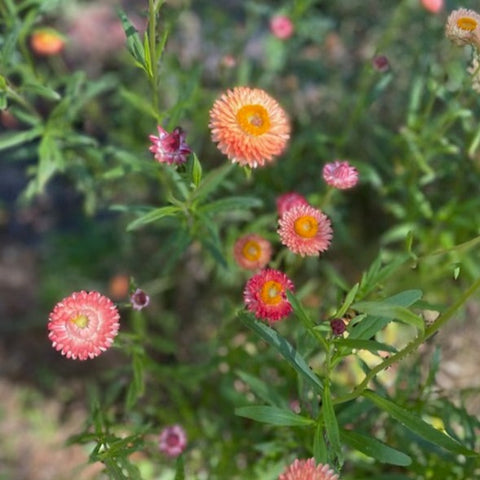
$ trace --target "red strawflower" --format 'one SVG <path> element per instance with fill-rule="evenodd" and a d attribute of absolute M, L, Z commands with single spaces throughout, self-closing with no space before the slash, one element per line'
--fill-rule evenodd
<path fill-rule="evenodd" d="M 73 293 L 58 303 L 50 314 L 48 323 L 49 337 L 55 349 L 59 351 L 68 358 L 83 360 L 96 357 L 111 346 L 118 331 L 120 317 L 117 308 L 110 299 L 95 291 L 89 292 L 81 291 Z"/>
<path fill-rule="evenodd" d="M 358 181 L 358 172 L 356 168 L 352 166 L 346 161 L 339 161 L 337 160 L 333 162 L 325 164 L 323 168 L 323 177 L 327 184 L 339 189 L 349 189 L 356 185 Z"/>
<path fill-rule="evenodd" d="M 278 480 L 339 480 L 339 476 L 332 470 L 328 464 L 321 464 L 315 465 L 315 459 L 311 458 L 306 460 L 301 460 L 297 459 L 280 474 Z"/>
<path fill-rule="evenodd" d="M 302 195 L 295 192 L 287 192 L 287 193 L 280 195 L 276 200 L 277 209 L 279 216 L 282 216 L 286 211 L 295 206 L 302 205 L 308 205 L 307 200 Z"/>
<path fill-rule="evenodd" d="M 292 312 L 292 307 L 286 296 L 287 290 L 293 291 L 294 287 L 293 282 L 283 272 L 272 269 L 265 269 L 253 276 L 247 281 L 244 292 L 244 301 L 247 309 L 254 314 L 258 318 L 266 320 L 271 323 L 278 321 L 288 316 Z"/>
<path fill-rule="evenodd" d="M 180 455 L 185 449 L 187 445 L 187 437 L 185 432 L 183 428 L 179 425 L 172 425 L 164 428 L 161 433 L 159 439 L 159 449 L 169 457 L 176 457 Z"/>
<path fill-rule="evenodd" d="M 234 258 L 238 265 L 243 268 L 252 270 L 261 269 L 267 265 L 271 258 L 272 250 L 270 242 L 259 235 L 255 234 L 248 234 L 239 238 L 234 245 Z"/>
<path fill-rule="evenodd" d="M 149 138 L 152 143 L 149 149 L 154 154 L 154 158 L 160 163 L 175 164 L 185 163 L 187 158 L 186 158 L 192 151 L 185 141 L 185 132 L 179 127 L 175 128 L 172 133 L 169 133 L 160 126 L 157 126 L 159 136 L 150 135 Z"/>
<path fill-rule="evenodd" d="M 330 221 L 326 215 L 322 212 L 309 205 L 299 205 L 288 210 L 280 217 L 278 233 L 281 239 L 281 242 L 293 252 L 302 256 L 311 256 L 318 255 L 322 252 L 328 249 L 333 234 Z"/>

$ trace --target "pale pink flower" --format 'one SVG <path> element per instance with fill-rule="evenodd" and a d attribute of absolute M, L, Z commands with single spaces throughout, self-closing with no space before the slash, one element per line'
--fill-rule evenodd
<path fill-rule="evenodd" d="M 187 445 L 187 438 L 185 430 L 179 425 L 172 425 L 164 428 L 161 433 L 159 439 L 159 450 L 168 456 L 173 458 L 179 456 L 185 449 Z"/>
<path fill-rule="evenodd" d="M 285 40 L 289 38 L 293 35 L 294 31 L 294 27 L 293 23 L 289 17 L 284 15 L 277 15 L 272 17 L 270 21 L 270 30 L 273 35 L 277 38 L 281 40 Z"/>
<path fill-rule="evenodd" d="M 154 154 L 154 158 L 160 163 L 175 164 L 180 164 L 186 162 L 186 158 L 192 151 L 185 141 L 185 132 L 179 127 L 175 128 L 172 133 L 169 133 L 160 126 L 157 126 L 159 136 L 150 135 L 149 138 L 152 143 L 149 149 Z"/>
<path fill-rule="evenodd" d="M 281 271 L 270 269 L 265 269 L 250 278 L 246 284 L 244 292 L 244 299 L 246 307 L 249 311 L 254 313 L 257 318 L 266 320 L 270 323 L 278 321 L 288 316 L 292 312 L 292 307 L 286 296 L 287 290 L 294 291 L 294 286 L 291 280 Z"/>
<path fill-rule="evenodd" d="M 73 293 L 58 303 L 50 314 L 48 323 L 49 337 L 55 349 L 59 351 L 68 358 L 83 360 L 96 357 L 112 345 L 119 328 L 119 314 L 117 308 L 110 299 L 95 291 L 91 292 L 80 291 Z"/>
<path fill-rule="evenodd" d="M 141 310 L 149 305 L 150 299 L 150 297 L 142 290 L 138 288 L 132 294 L 130 297 L 131 305 L 132 303 L 132 308 L 136 310 Z"/>
<path fill-rule="evenodd" d="M 280 195 L 276 200 L 277 211 L 279 216 L 281 216 L 292 207 L 300 205 L 308 205 L 308 201 L 301 194 L 294 192 L 287 192 L 287 193 Z"/>
<path fill-rule="evenodd" d="M 448 38 L 456 44 L 460 46 L 469 44 L 472 45 L 478 49 L 480 49 L 480 15 L 475 11 L 469 9 L 461 8 L 452 11 L 448 17 L 445 29 L 446 38 Z"/>
<path fill-rule="evenodd" d="M 356 185 L 358 181 L 358 172 L 356 168 L 352 166 L 346 161 L 340 161 L 336 160 L 336 161 L 324 165 L 322 174 L 325 182 L 329 185 L 339 189 L 349 189 Z"/>
<path fill-rule="evenodd" d="M 281 239 L 282 244 L 286 246 L 293 252 L 302 256 L 311 256 L 318 255 L 328 249 L 333 235 L 330 221 L 324 213 L 317 209 L 309 205 L 300 205 L 290 209 L 280 217 L 278 233 Z"/>
<path fill-rule="evenodd" d="M 248 234 L 239 238 L 234 245 L 234 258 L 238 265 L 243 268 L 253 270 L 260 269 L 266 266 L 271 259 L 272 249 L 269 241 L 257 234 Z"/>
<path fill-rule="evenodd" d="M 339 480 L 339 476 L 334 472 L 328 464 L 321 464 L 315 465 L 315 459 L 311 458 L 306 460 L 301 460 L 297 459 L 280 474 L 278 480 Z"/>
<path fill-rule="evenodd" d="M 424 8 L 429 11 L 433 13 L 437 13 L 444 8 L 444 0 L 421 0 L 421 3 Z"/>

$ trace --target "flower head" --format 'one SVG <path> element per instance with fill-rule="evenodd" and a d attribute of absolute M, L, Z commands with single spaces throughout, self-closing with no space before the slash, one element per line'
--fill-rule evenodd
<path fill-rule="evenodd" d="M 264 91 L 260 89 L 245 87 L 236 87 L 232 90 L 229 90 L 216 100 L 210 112 L 210 126 L 212 134 L 212 140 L 217 143 L 221 152 L 227 155 L 231 161 L 240 165 L 255 168 L 272 162 L 275 156 L 280 155 L 285 149 L 290 133 L 290 127 L 287 115 L 277 102 Z"/>
<path fill-rule="evenodd" d="M 277 15 L 272 17 L 270 21 L 270 30 L 272 34 L 280 40 L 284 40 L 289 38 L 293 35 L 294 31 L 294 26 L 291 20 L 288 16 L 282 15 Z"/>
<path fill-rule="evenodd" d="M 302 195 L 295 192 L 288 192 L 277 197 L 276 201 L 277 209 L 279 216 L 281 216 L 292 207 L 300 205 L 308 205 L 308 201 Z"/>
<path fill-rule="evenodd" d="M 187 437 L 185 432 L 183 428 L 179 425 L 172 425 L 164 428 L 161 433 L 159 439 L 159 449 L 169 457 L 176 457 L 180 455 L 185 449 L 187 444 Z"/>
<path fill-rule="evenodd" d="M 335 318 L 330 321 L 330 324 L 333 335 L 338 336 L 342 335 L 345 331 L 346 329 L 346 325 L 343 319 L 339 318 Z"/>
<path fill-rule="evenodd" d="M 286 246 L 293 252 L 302 256 L 311 256 L 318 255 L 329 247 L 333 233 L 330 220 L 323 212 L 309 205 L 299 205 L 285 212 L 279 220 L 279 227 L 278 232 L 282 243 Z"/>
<path fill-rule="evenodd" d="M 117 308 L 110 299 L 95 291 L 89 292 L 81 291 L 73 293 L 58 303 L 50 314 L 48 323 L 49 337 L 55 349 L 59 351 L 68 358 L 83 360 L 96 357 L 111 346 L 119 328 L 119 314 Z"/>
<path fill-rule="evenodd" d="M 65 44 L 65 40 L 63 36 L 55 30 L 50 28 L 41 28 L 33 32 L 30 38 L 30 44 L 32 49 L 36 54 L 46 56 L 51 56 L 59 54 L 64 48 Z"/>
<path fill-rule="evenodd" d="M 336 160 L 336 161 L 324 165 L 322 174 L 325 181 L 329 185 L 339 189 L 349 189 L 356 185 L 358 181 L 358 172 L 356 168 L 352 166 L 346 161 L 340 161 Z"/>
<path fill-rule="evenodd" d="M 390 64 L 388 59 L 389 58 L 384 55 L 376 55 L 372 60 L 372 64 L 373 68 L 379 72 L 383 73 L 387 72 L 390 68 Z"/>
<path fill-rule="evenodd" d="M 328 464 L 321 464 L 315 465 L 315 459 L 311 458 L 306 460 L 301 460 L 297 459 L 280 474 L 278 480 L 338 480 L 339 478 L 337 474 L 332 470 Z"/>
<path fill-rule="evenodd" d="M 248 234 L 239 238 L 234 245 L 234 258 L 240 267 L 251 270 L 260 269 L 267 265 L 271 258 L 272 250 L 270 242 L 259 235 L 255 234 Z"/>
<path fill-rule="evenodd" d="M 444 6 L 444 0 L 421 0 L 422 6 L 427 10 L 433 13 L 438 13 Z"/>
<path fill-rule="evenodd" d="M 292 312 L 292 307 L 286 296 L 287 290 L 294 291 L 294 286 L 290 279 L 282 272 L 272 269 L 265 269 L 253 276 L 247 281 L 244 292 L 244 299 L 246 307 L 249 311 L 254 313 L 257 318 L 264 319 L 271 323 L 278 321 L 288 316 Z"/>
<path fill-rule="evenodd" d="M 480 49 L 480 15 L 476 12 L 469 9 L 461 8 L 451 12 L 447 20 L 445 33 L 447 37 L 456 44 L 460 46 L 463 45 L 470 44 Z"/>
<path fill-rule="evenodd" d="M 132 303 L 132 308 L 136 310 L 141 310 L 149 305 L 150 299 L 150 297 L 142 290 L 138 288 L 137 288 L 130 297 L 131 305 Z"/>
<path fill-rule="evenodd" d="M 192 151 L 185 141 L 185 132 L 179 127 L 175 128 L 172 133 L 169 133 L 161 127 L 157 125 L 158 137 L 150 134 L 149 139 L 151 140 L 152 144 L 149 149 L 154 154 L 154 158 L 160 163 L 175 164 L 180 164 L 186 162 L 186 158 Z"/>

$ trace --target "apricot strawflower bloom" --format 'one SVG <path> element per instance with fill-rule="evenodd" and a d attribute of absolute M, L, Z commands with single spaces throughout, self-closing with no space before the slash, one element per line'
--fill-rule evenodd
<path fill-rule="evenodd" d="M 287 289 L 293 292 L 294 288 L 293 282 L 283 272 L 272 269 L 265 269 L 250 278 L 246 284 L 244 292 L 244 300 L 247 309 L 254 314 L 257 318 L 265 320 L 271 323 L 278 321 L 288 316 L 292 312 L 292 307 L 286 296 Z"/>
<path fill-rule="evenodd" d="M 301 460 L 297 459 L 280 474 L 278 480 L 339 480 L 339 476 L 332 470 L 328 464 L 321 464 L 315 465 L 315 459 L 311 458 L 306 460 Z"/>
<path fill-rule="evenodd" d="M 59 351 L 68 358 L 83 360 L 96 357 L 112 345 L 119 328 L 119 314 L 117 308 L 110 299 L 95 291 L 89 292 L 81 291 L 73 293 L 58 303 L 50 314 L 48 323 L 49 337 L 55 349 Z"/>
<path fill-rule="evenodd" d="M 257 234 L 248 234 L 238 238 L 234 245 L 234 258 L 238 265 L 243 268 L 253 270 L 260 269 L 266 266 L 271 259 L 272 249 L 269 241 Z"/>
<path fill-rule="evenodd" d="M 456 44 L 460 46 L 470 44 L 480 49 L 480 15 L 476 12 L 469 9 L 461 8 L 451 12 L 447 20 L 445 33 L 447 37 Z"/>
<path fill-rule="evenodd" d="M 280 195 L 276 200 L 277 211 L 279 216 L 281 216 L 292 207 L 300 205 L 308 205 L 308 201 L 302 195 L 295 192 L 287 192 L 287 193 Z"/>
<path fill-rule="evenodd" d="M 175 164 L 180 164 L 186 162 L 187 158 L 186 158 L 192 151 L 185 141 L 185 132 L 179 127 L 175 128 L 172 133 L 169 133 L 160 126 L 157 126 L 159 136 L 150 135 L 149 138 L 152 143 L 149 149 L 154 154 L 154 158 L 160 163 Z"/>
<path fill-rule="evenodd" d="M 324 165 L 322 173 L 325 182 L 329 185 L 339 189 L 349 189 L 356 185 L 358 181 L 358 172 L 356 168 L 352 166 L 346 161 L 335 161 Z"/>
<path fill-rule="evenodd" d="M 44 56 L 51 56 L 59 54 L 64 49 L 65 43 L 64 37 L 54 29 L 50 28 L 43 28 L 34 31 L 30 38 L 30 44 L 32 49 L 36 54 Z"/>
<path fill-rule="evenodd" d="M 289 17 L 284 15 L 277 15 L 272 17 L 270 21 L 270 30 L 273 35 L 277 38 L 281 40 L 285 40 L 289 38 L 293 35 L 294 31 L 294 27 L 293 23 Z"/>
<path fill-rule="evenodd" d="M 150 301 L 150 297 L 142 290 L 138 288 L 132 294 L 130 297 L 131 304 L 133 309 L 137 310 L 141 310 L 149 305 Z"/>
<path fill-rule="evenodd" d="M 437 13 L 444 8 L 444 0 L 421 0 L 422 6 L 427 10 L 433 13 Z"/>
<path fill-rule="evenodd" d="M 159 439 L 159 447 L 160 451 L 164 453 L 170 457 L 176 457 L 180 455 L 185 449 L 187 445 L 187 437 L 184 429 L 179 425 L 172 425 L 164 428 L 161 433 Z"/>
<path fill-rule="evenodd" d="M 278 232 L 282 243 L 286 246 L 293 252 L 302 256 L 311 256 L 318 255 L 322 252 L 328 249 L 333 234 L 330 221 L 326 215 L 321 211 L 309 205 L 299 205 L 288 210 L 279 220 L 279 227 Z"/>
<path fill-rule="evenodd" d="M 252 168 L 261 167 L 272 162 L 274 158 L 283 152 L 287 144 L 290 133 L 290 124 L 286 113 L 276 101 L 264 91 L 260 89 L 245 87 L 236 87 L 232 90 L 229 90 L 216 100 L 210 112 L 210 126 L 213 141 L 218 143 L 218 148 L 233 162 L 243 166 L 248 166 Z"/>

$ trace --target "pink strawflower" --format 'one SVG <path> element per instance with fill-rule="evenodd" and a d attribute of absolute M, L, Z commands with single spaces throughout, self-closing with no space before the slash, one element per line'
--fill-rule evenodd
<path fill-rule="evenodd" d="M 272 17 L 270 21 L 270 30 L 273 35 L 277 38 L 281 40 L 285 40 L 289 38 L 293 35 L 294 31 L 294 26 L 291 20 L 288 16 L 282 15 L 277 15 Z"/>
<path fill-rule="evenodd" d="M 328 464 L 320 464 L 316 465 L 314 458 L 312 458 L 305 460 L 301 460 L 297 459 L 280 474 L 278 480 L 338 480 L 339 476 L 332 470 Z"/>
<path fill-rule="evenodd" d="M 379 72 L 383 73 L 387 72 L 390 68 L 390 66 L 388 58 L 384 55 L 377 55 L 379 56 L 375 56 L 372 60 L 372 64 L 373 68 Z"/>
<path fill-rule="evenodd" d="M 254 313 L 257 318 L 263 319 L 271 323 L 278 321 L 288 316 L 292 312 L 292 307 L 286 296 L 287 290 L 293 291 L 294 287 L 293 283 L 284 273 L 277 270 L 269 269 L 265 269 L 250 278 L 247 282 L 244 291 L 244 300 L 246 307 L 250 312 Z"/>
<path fill-rule="evenodd" d="M 340 161 L 336 160 L 336 161 L 324 165 L 322 174 L 325 181 L 329 185 L 339 189 L 349 189 L 356 185 L 358 181 L 358 172 L 356 168 L 352 166 L 346 161 Z"/>
<path fill-rule="evenodd" d="M 169 133 L 160 126 L 157 126 L 159 136 L 150 135 L 149 138 L 151 140 L 152 144 L 149 149 L 154 154 L 154 158 L 160 163 L 175 164 L 180 164 L 186 162 L 186 158 L 192 151 L 185 141 L 185 132 L 179 127 L 175 128 L 172 133 Z"/>
<path fill-rule="evenodd" d="M 170 457 L 176 457 L 180 455 L 185 449 L 187 445 L 187 437 L 185 432 L 183 428 L 179 425 L 172 425 L 164 428 L 161 433 L 159 439 L 159 447 L 160 451 L 164 453 Z"/>
<path fill-rule="evenodd" d="M 248 234 L 239 238 L 234 245 L 234 258 L 238 265 L 243 268 L 252 270 L 261 269 L 267 265 L 271 258 L 272 250 L 270 242 L 259 235 L 255 234 Z"/>
<path fill-rule="evenodd" d="M 150 297 L 142 290 L 138 288 L 132 294 L 130 297 L 131 305 L 132 303 L 132 308 L 136 310 L 141 310 L 149 305 L 150 299 Z"/>
<path fill-rule="evenodd" d="M 293 252 L 302 256 L 313 256 L 318 255 L 328 249 L 333 235 L 330 219 L 321 211 L 309 205 L 299 205 L 285 212 L 279 220 L 279 226 L 278 233 L 281 239 L 282 244 L 286 246 Z"/>
<path fill-rule="evenodd" d="M 55 349 L 59 351 L 68 358 L 83 360 L 96 357 L 111 346 L 119 328 L 119 314 L 117 308 L 110 299 L 95 291 L 89 292 L 81 291 L 73 293 L 58 303 L 50 314 L 48 323 L 49 337 Z"/>
<path fill-rule="evenodd" d="M 444 8 L 444 0 L 421 0 L 421 3 L 424 8 L 429 11 L 433 13 L 437 13 Z"/>
<path fill-rule="evenodd" d="M 277 197 L 276 201 L 277 209 L 279 216 L 281 216 L 292 207 L 300 205 L 308 205 L 308 201 L 301 195 L 295 192 L 288 192 Z"/>

